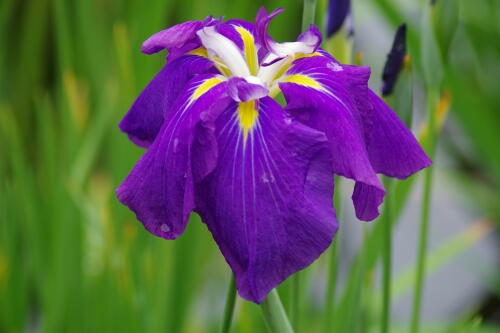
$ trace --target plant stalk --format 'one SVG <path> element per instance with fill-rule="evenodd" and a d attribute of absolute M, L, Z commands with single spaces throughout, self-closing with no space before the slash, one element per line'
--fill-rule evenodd
<path fill-rule="evenodd" d="M 234 312 L 236 298 L 237 292 L 235 279 L 233 274 L 231 274 L 230 282 L 229 287 L 227 293 L 225 306 L 224 310 L 224 314 L 222 327 L 220 333 L 228 333 L 230 330 L 233 316 Z"/>
<path fill-rule="evenodd" d="M 317 0 L 304 0 L 303 10 L 302 25 L 302 32 L 303 32 L 309 28 L 310 24 L 314 24 L 315 22 L 315 14 L 317 2 Z"/>
<path fill-rule="evenodd" d="M 422 210 L 420 230 L 420 235 L 416 268 L 415 288 L 410 332 L 415 333 L 419 332 L 420 328 L 420 322 L 421 308 L 424 279 L 426 269 L 427 249 L 428 235 L 430 215 L 431 197 L 432 191 L 433 171 L 434 167 L 430 166 L 425 172 L 423 193 Z M 436 124 L 436 113 L 435 109 L 438 100 L 435 89 L 430 88 L 428 91 L 428 106 L 429 132 L 429 150 L 428 155 L 433 160 L 437 141 Z"/>
<path fill-rule="evenodd" d="M 339 228 L 331 246 L 329 257 L 329 265 L 327 283 L 327 291 L 325 309 L 326 307 L 325 316 L 325 323 L 324 332 L 327 333 L 332 332 L 334 323 L 334 314 L 336 289 L 338 270 L 338 256 L 340 248 L 340 224 L 342 211 L 341 210 L 341 184 L 339 176 L 335 176 L 334 206 L 336 209 L 336 214 L 339 224 Z"/>
<path fill-rule="evenodd" d="M 392 271 L 392 226 L 393 224 L 391 211 L 392 207 L 392 187 L 393 182 L 389 179 L 386 180 L 386 187 L 387 195 L 385 199 L 383 218 L 380 222 L 383 223 L 383 227 L 384 231 L 383 236 L 383 250 L 382 254 L 383 258 L 383 297 L 382 308 L 381 329 L 381 333 L 386 333 L 389 331 L 391 304 Z"/>
<path fill-rule="evenodd" d="M 284 309 L 279 296 L 275 288 L 268 295 L 266 299 L 262 302 L 261 307 L 263 311 L 265 318 L 271 333 L 292 333 L 294 332 Z"/>

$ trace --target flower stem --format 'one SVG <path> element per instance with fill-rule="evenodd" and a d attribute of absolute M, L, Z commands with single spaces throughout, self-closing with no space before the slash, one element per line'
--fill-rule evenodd
<path fill-rule="evenodd" d="M 325 333 L 333 332 L 334 314 L 335 297 L 338 267 L 338 255 L 340 244 L 340 229 L 339 229 L 332 243 L 329 255 L 329 264 L 327 284 L 326 306 L 325 321 L 325 325 L 324 329 Z M 335 176 L 334 206 L 336 209 L 336 215 L 340 225 L 341 217 L 341 186 L 340 177 Z"/>
<path fill-rule="evenodd" d="M 389 329 L 391 304 L 391 291 L 392 269 L 392 217 L 391 210 L 392 202 L 391 204 L 393 183 L 391 180 L 387 179 L 386 186 L 387 195 L 385 200 L 383 218 L 382 220 L 384 232 L 383 237 L 383 254 L 382 252 L 383 260 L 383 299 L 382 308 L 381 329 L 381 333 L 387 333 Z"/>
<path fill-rule="evenodd" d="M 222 327 L 220 333 L 228 333 L 230 329 L 233 316 L 237 292 L 236 291 L 236 286 L 235 279 L 233 274 L 231 274 L 230 282 L 229 287 L 227 293 Z"/>
<path fill-rule="evenodd" d="M 315 21 L 315 13 L 317 0 L 304 0 L 303 12 L 302 23 L 302 31 L 304 31 L 308 29 L 310 25 L 314 23 Z"/>
<path fill-rule="evenodd" d="M 294 332 L 284 309 L 279 296 L 275 288 L 268 295 L 261 305 L 266 321 L 272 333 L 292 333 Z"/>
<path fill-rule="evenodd" d="M 420 316 L 422 299 L 423 285 L 426 267 L 427 247 L 430 212 L 433 172 L 434 167 L 430 166 L 425 172 L 423 193 L 422 210 L 420 230 L 420 235 L 416 268 L 416 279 L 412 313 L 411 328 L 410 332 L 415 333 L 419 332 L 420 326 Z M 428 103 L 429 135 L 429 147 L 428 155 L 433 160 L 437 137 L 436 128 L 436 114 L 434 109 L 437 102 L 436 90 L 432 89 L 428 89 Z"/>
<path fill-rule="evenodd" d="M 300 320 L 300 308 L 299 303 L 300 305 L 301 287 L 301 276 L 300 272 L 296 272 L 292 278 L 291 284 L 290 299 L 291 298 L 289 312 L 290 310 L 290 319 L 296 332 L 300 331 L 299 330 Z"/>

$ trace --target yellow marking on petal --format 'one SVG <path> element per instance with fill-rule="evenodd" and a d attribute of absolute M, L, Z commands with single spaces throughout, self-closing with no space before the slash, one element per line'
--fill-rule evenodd
<path fill-rule="evenodd" d="M 189 55 L 195 55 L 203 57 L 212 61 L 217 69 L 224 75 L 228 77 L 230 76 L 230 72 L 226 65 L 224 64 L 223 63 L 221 59 L 215 55 L 211 57 L 209 57 L 207 50 L 205 47 L 202 46 L 200 47 L 192 50 L 187 53 Z"/>
<path fill-rule="evenodd" d="M 192 103 L 215 86 L 222 82 L 222 80 L 218 78 L 211 78 L 206 80 L 198 86 L 194 92 L 191 97 L 188 105 L 192 104 Z"/>
<path fill-rule="evenodd" d="M 308 54 L 300 53 L 299 53 L 295 55 L 295 59 L 299 59 L 304 58 L 318 56 L 322 56 L 324 55 L 319 52 L 316 52 Z"/>
<path fill-rule="evenodd" d="M 188 52 L 187 54 L 190 55 L 195 55 L 203 57 L 208 59 L 209 58 L 207 53 L 207 49 L 205 47 L 201 46 Z"/>
<path fill-rule="evenodd" d="M 323 90 L 324 90 L 324 87 L 318 82 L 314 79 L 308 76 L 300 74 L 295 74 L 290 76 L 289 76 L 284 79 L 283 82 L 293 83 L 316 89 Z"/>
<path fill-rule="evenodd" d="M 315 52 L 310 54 L 298 53 L 292 56 L 289 56 L 288 58 L 283 64 L 273 79 L 273 81 L 279 79 L 287 70 L 291 68 L 293 61 L 298 59 L 317 56 L 322 56 L 324 55 L 318 52 Z"/>
<path fill-rule="evenodd" d="M 244 142 L 245 144 L 248 134 L 249 130 L 252 129 L 256 122 L 258 116 L 258 112 L 255 107 L 256 107 L 256 100 L 245 102 L 240 102 L 237 110 L 238 114 L 239 122 L 240 126 L 243 130 L 243 134 Z"/>
<path fill-rule="evenodd" d="M 243 41 L 245 57 L 251 73 L 252 75 L 256 75 L 258 70 L 257 51 L 256 53 L 255 41 L 253 35 L 246 29 L 240 26 L 234 25 L 235 29 L 240 35 Z"/>

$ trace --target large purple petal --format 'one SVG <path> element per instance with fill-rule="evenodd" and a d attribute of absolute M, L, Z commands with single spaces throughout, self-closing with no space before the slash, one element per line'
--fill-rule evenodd
<path fill-rule="evenodd" d="M 376 172 L 381 173 L 387 176 L 404 179 L 424 168 L 429 167 L 432 163 L 414 136 L 408 129 L 395 113 L 383 100 L 370 90 L 368 99 L 365 103 L 365 112 L 361 115 L 365 125 L 367 147 L 371 162 Z"/>
<path fill-rule="evenodd" d="M 187 85 L 183 94 L 177 101 L 168 117 L 162 126 L 157 138 L 117 190 L 117 195 L 120 201 L 136 213 L 137 217 L 144 225 L 146 229 L 155 235 L 168 239 L 173 239 L 179 236 L 184 230 L 190 213 L 194 208 L 194 184 L 202 180 L 215 166 L 217 155 L 213 118 L 210 114 L 214 108 L 221 106 L 221 95 L 225 94 L 226 84 L 214 82 L 214 75 L 203 75 L 194 79 Z M 207 82 L 215 84 L 201 86 Z"/>
<path fill-rule="evenodd" d="M 378 207 L 383 201 L 385 191 L 372 166 L 364 140 L 363 127 L 357 107 L 358 100 L 351 92 L 351 88 L 367 82 L 369 75 L 369 69 L 365 67 L 342 66 L 323 57 L 310 57 L 299 60 L 287 73 L 288 77 L 280 86 L 288 103 L 287 110 L 304 123 L 325 133 L 327 137 L 332 155 L 332 161 L 333 171 L 338 174 L 355 180 L 357 184 L 353 197 L 357 217 L 362 220 L 372 220 L 378 216 Z M 323 62 L 326 66 L 316 66 Z"/>
<path fill-rule="evenodd" d="M 132 106 L 119 125 L 120 129 L 124 132 L 128 134 L 129 138 L 137 145 L 143 147 L 148 147 L 154 140 L 163 124 L 164 118 L 179 95 L 180 95 L 188 81 L 195 75 L 209 71 L 213 66 L 212 62 L 207 59 L 200 56 L 191 55 L 187 55 L 165 65 L 163 69 L 159 72 L 142 92 Z"/>
<path fill-rule="evenodd" d="M 338 226 L 332 205 L 333 183 L 329 153 L 324 135 L 289 118 L 281 107 L 269 96 L 257 101 L 259 111 L 254 124 L 245 140 L 245 132 L 239 125 L 237 103 L 233 103 L 216 121 L 216 131 L 219 153 L 217 167 L 197 188 L 197 210 L 211 232 L 234 273 L 240 295 L 245 299 L 258 303 L 262 302 L 269 291 L 295 272 L 306 267 L 313 261 L 329 246 Z"/>

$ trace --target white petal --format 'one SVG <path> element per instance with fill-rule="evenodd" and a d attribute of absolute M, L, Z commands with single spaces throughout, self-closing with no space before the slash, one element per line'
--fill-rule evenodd
<path fill-rule="evenodd" d="M 250 76 L 250 71 L 240 50 L 231 40 L 216 31 L 213 26 L 209 26 L 198 31 L 197 34 L 204 46 L 210 51 L 216 54 L 224 63 L 229 69 L 234 76 L 241 77 L 245 77 Z"/>

